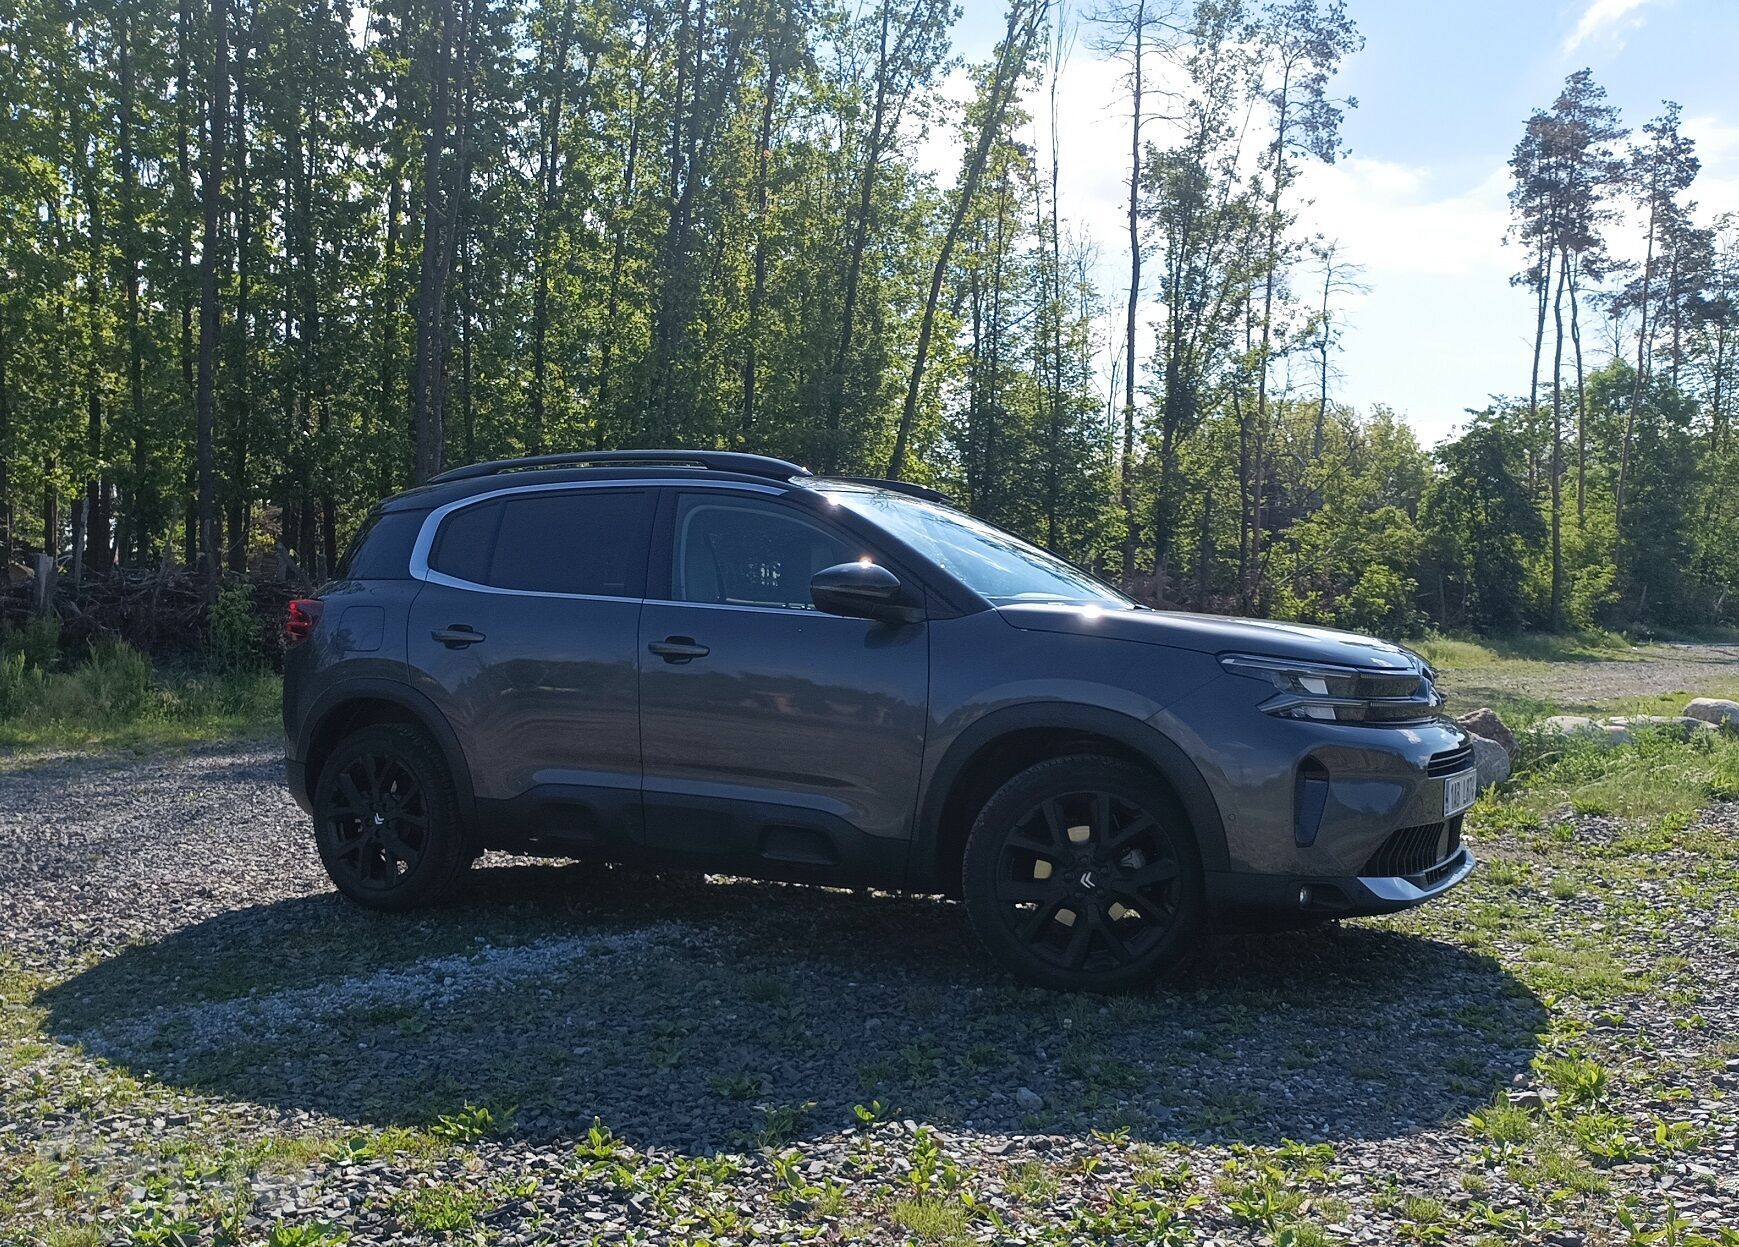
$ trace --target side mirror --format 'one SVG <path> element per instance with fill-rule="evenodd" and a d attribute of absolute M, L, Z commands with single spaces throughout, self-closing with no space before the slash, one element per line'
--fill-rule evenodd
<path fill-rule="evenodd" d="M 911 623 L 920 616 L 915 609 L 898 601 L 902 586 L 898 577 L 884 567 L 875 564 L 851 562 L 825 568 L 815 573 L 811 580 L 811 598 L 817 609 L 834 615 Z"/>

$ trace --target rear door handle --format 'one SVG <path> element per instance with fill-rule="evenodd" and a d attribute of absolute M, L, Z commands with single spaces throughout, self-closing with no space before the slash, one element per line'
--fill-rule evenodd
<path fill-rule="evenodd" d="M 662 641 L 653 642 L 648 645 L 648 651 L 664 658 L 667 663 L 678 664 L 707 656 L 710 652 L 709 647 L 696 643 L 691 637 L 681 636 L 671 636 Z"/>
<path fill-rule="evenodd" d="M 444 629 L 438 629 L 431 632 L 431 638 L 452 649 L 460 649 L 485 640 L 485 635 L 468 625 L 456 624 Z"/>

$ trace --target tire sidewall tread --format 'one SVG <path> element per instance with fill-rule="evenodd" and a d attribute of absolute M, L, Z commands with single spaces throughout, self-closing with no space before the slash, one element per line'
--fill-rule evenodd
<path fill-rule="evenodd" d="M 1204 927 L 1204 889 L 1199 850 L 1183 808 L 1162 781 L 1147 770 L 1122 760 L 1097 754 L 1077 754 L 1049 759 L 1032 765 L 1005 782 L 982 806 L 968 834 L 962 868 L 962 897 L 975 934 L 1000 964 L 1026 983 L 1053 990 L 1115 994 L 1143 990 L 1177 969 L 1198 946 Z M 1171 829 L 1172 843 L 1181 863 L 1177 922 L 1165 940 L 1140 961 L 1113 971 L 1068 972 L 1035 960 L 1005 927 L 992 893 L 1005 835 L 1020 818 L 1046 797 L 1094 789 L 1108 790 L 1137 803 Z"/>
<path fill-rule="evenodd" d="M 401 911 L 432 905 L 448 897 L 473 859 L 449 769 L 437 745 L 422 731 L 409 725 L 392 723 L 363 727 L 340 742 L 326 761 L 315 789 L 314 820 L 316 847 L 329 876 L 342 894 L 365 907 L 386 911 Z M 360 889 L 334 868 L 334 860 L 321 813 L 328 797 L 327 782 L 352 758 L 371 753 L 394 753 L 411 769 L 423 791 L 428 817 L 429 842 L 418 865 L 404 883 L 387 891 Z"/>

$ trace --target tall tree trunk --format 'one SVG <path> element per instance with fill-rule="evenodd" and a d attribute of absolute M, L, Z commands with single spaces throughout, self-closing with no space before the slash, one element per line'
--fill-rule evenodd
<path fill-rule="evenodd" d="M 559 213 L 562 109 L 570 54 L 574 0 L 563 0 L 553 56 L 547 66 L 548 101 L 541 112 L 534 266 L 536 271 L 532 321 L 532 378 L 530 406 L 530 426 L 526 440 L 529 454 L 543 453 L 545 437 L 551 253 L 556 218 Z"/>
<path fill-rule="evenodd" d="M 1578 531 L 1584 527 L 1586 502 L 1587 410 L 1584 360 L 1579 320 L 1579 287 L 1578 276 L 1580 261 L 1579 255 L 1574 262 L 1567 264 L 1571 319 L 1571 336 L 1576 377 L 1577 425 L 1576 429 L 1577 449 L 1577 469 L 1576 502 Z"/>
<path fill-rule="evenodd" d="M 1144 43 L 1146 31 L 1146 0 L 1137 0 L 1133 29 L 1134 44 L 1131 81 L 1132 109 L 1127 227 L 1130 253 L 1130 268 L 1124 332 L 1124 386 L 1121 441 L 1119 461 L 1119 495 L 1124 521 L 1122 580 L 1126 588 L 1132 586 L 1136 567 L 1135 556 L 1139 535 L 1134 500 L 1135 440 L 1138 382 L 1136 361 L 1138 314 L 1142 274 L 1142 253 L 1139 216 L 1139 204 L 1144 86 Z"/>
<path fill-rule="evenodd" d="M 1637 416 L 1645 391 L 1649 362 L 1650 306 L 1658 211 L 1651 200 L 1642 278 L 1636 366 L 1631 397 L 1627 409 L 1614 497 L 1615 565 L 1622 576 L 1625 567 L 1623 533 L 1625 493 L 1628 482 L 1630 456 L 1634 438 Z"/>
<path fill-rule="evenodd" d="M 1566 282 L 1567 256 L 1561 254 L 1553 308 L 1555 334 L 1552 383 L 1552 454 L 1550 468 L 1551 551 L 1551 584 L 1548 617 L 1552 631 L 1562 631 L 1564 623 L 1563 597 L 1564 581 L 1562 555 L 1562 489 L 1563 467 L 1562 438 L 1562 369 L 1564 346 L 1563 298 Z"/>
<path fill-rule="evenodd" d="M 1007 108 L 1022 76 L 1045 9 L 1033 0 L 1011 0 L 1007 28 L 987 95 L 986 110 L 975 147 L 971 153 L 949 225 L 934 264 L 903 407 L 886 475 L 891 479 L 901 479 L 916 418 L 938 301 L 955 243 L 972 204 L 994 140 L 1002 128 Z"/>
<path fill-rule="evenodd" d="M 0 287 L 0 578 L 6 574 L 12 558 L 13 512 L 9 466 L 12 447 L 12 400 L 8 369 L 10 341 L 6 324 L 7 302 L 4 289 Z"/>
<path fill-rule="evenodd" d="M 91 464 L 85 487 L 84 526 L 81 533 L 82 561 L 74 568 L 75 585 L 81 578 L 85 565 L 94 572 L 106 570 L 111 563 L 107 507 L 109 484 L 104 471 L 102 356 L 106 347 L 102 331 L 103 259 L 102 206 L 94 139 L 80 135 L 78 145 L 82 148 L 89 144 L 85 169 L 85 193 L 89 241 L 86 280 L 89 351 L 85 378 L 86 398 L 86 451 Z"/>
<path fill-rule="evenodd" d="M 1246 592 L 1247 609 L 1260 600 L 1261 552 L 1263 533 L 1263 448 L 1268 428 L 1268 380 L 1272 355 L 1273 306 L 1280 265 L 1281 199 L 1286 183 L 1286 149 L 1290 104 L 1291 66 L 1289 62 L 1276 96 L 1276 134 L 1273 145 L 1274 166 L 1268 204 L 1268 226 L 1264 263 L 1264 287 L 1256 381 L 1257 387 L 1253 435 L 1255 451 L 1251 465 L 1255 475 L 1250 488 L 1254 514 L 1250 528 L 1249 572 L 1256 580 L 1255 586 Z"/>
<path fill-rule="evenodd" d="M 750 291 L 744 360 L 741 373 L 742 389 L 739 437 L 747 445 L 752 437 L 756 414 L 758 353 L 762 328 L 761 324 L 767 285 L 769 229 L 769 163 L 784 59 L 795 14 L 795 5 L 785 5 L 783 20 L 774 45 L 768 52 L 767 74 L 758 135 L 755 192 L 756 238 L 753 261 L 753 283 Z"/>
<path fill-rule="evenodd" d="M 1527 410 L 1529 459 L 1529 493 L 1536 496 L 1537 484 L 1535 438 L 1533 433 L 1537 423 L 1539 378 L 1547 316 L 1550 309 L 1554 259 L 1549 238 L 1542 238 L 1539 265 L 1539 283 L 1536 302 L 1536 323 L 1530 379 L 1529 401 Z"/>
<path fill-rule="evenodd" d="M 1060 250 L 1060 154 L 1058 128 L 1058 86 L 1063 66 L 1063 32 L 1058 30 L 1049 89 L 1050 135 L 1050 203 L 1049 240 L 1051 257 L 1049 301 L 1050 305 L 1050 371 L 1049 416 L 1046 495 L 1046 545 L 1055 550 L 1060 540 L 1059 522 L 1061 478 L 1061 457 L 1064 431 L 1063 364 L 1063 313 L 1062 262 Z"/>
<path fill-rule="evenodd" d="M 148 467 L 144 393 L 142 335 L 140 312 L 140 265 L 136 199 L 137 172 L 134 148 L 134 70 L 129 9 L 124 5 L 117 10 L 117 32 L 119 71 L 118 121 L 119 125 L 118 160 L 119 166 L 121 249 L 128 356 L 129 418 L 132 447 L 132 473 L 128 540 L 124 543 L 140 563 L 147 561 L 150 523 L 153 518 L 145 476 Z"/>
<path fill-rule="evenodd" d="M 247 571 L 247 533 L 251 484 L 249 478 L 249 455 L 252 415 L 251 332 L 253 203 L 247 128 L 247 71 L 250 53 L 238 40 L 234 77 L 235 209 L 235 240 L 237 275 L 236 308 L 228 347 L 231 360 L 229 454 L 226 519 L 223 535 L 227 566 L 234 573 Z"/>
<path fill-rule="evenodd" d="M 198 467 L 198 510 L 202 567 L 209 593 L 214 593 L 219 569 L 215 522 L 214 419 L 216 371 L 220 329 L 218 278 L 219 229 L 229 84 L 227 0 L 211 0 L 211 35 L 214 48 L 206 164 L 202 174 L 203 228 L 200 263 L 200 329 L 198 353 L 196 455 Z"/>
<path fill-rule="evenodd" d="M 828 376 L 824 412 L 825 439 L 819 450 L 820 467 L 825 472 L 838 468 L 841 449 L 841 425 L 855 331 L 855 323 L 864 259 L 872 223 L 873 195 L 882 157 L 890 109 L 891 71 L 890 29 L 892 20 L 892 0 L 882 0 L 880 15 L 881 22 L 874 103 L 862 170 L 857 183 L 857 199 L 852 218 L 852 239 L 848 253 L 842 295 L 840 330 L 832 367 Z"/>
<path fill-rule="evenodd" d="M 443 398 L 445 310 L 451 221 L 446 176 L 454 66 L 455 28 L 454 0 L 435 0 L 427 79 L 432 98 L 423 159 L 423 230 L 421 263 L 415 312 L 416 336 L 411 382 L 413 459 L 412 480 L 419 484 L 440 471 L 444 460 Z"/>

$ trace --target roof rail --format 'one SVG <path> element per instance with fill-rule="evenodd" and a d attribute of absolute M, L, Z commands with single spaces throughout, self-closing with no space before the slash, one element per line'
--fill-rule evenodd
<path fill-rule="evenodd" d="M 873 486 L 919 498 L 928 501 L 953 506 L 953 500 L 949 495 L 937 490 L 907 481 L 863 476 L 842 476 L 831 478 L 853 483 Z"/>
<path fill-rule="evenodd" d="M 430 477 L 426 483 L 431 484 L 478 478 L 516 470 L 599 464 L 664 464 L 702 467 L 714 470 L 777 479 L 810 475 L 809 470 L 797 464 L 767 456 L 738 452 L 636 449 L 548 454 L 483 462 L 451 469 Z"/>

